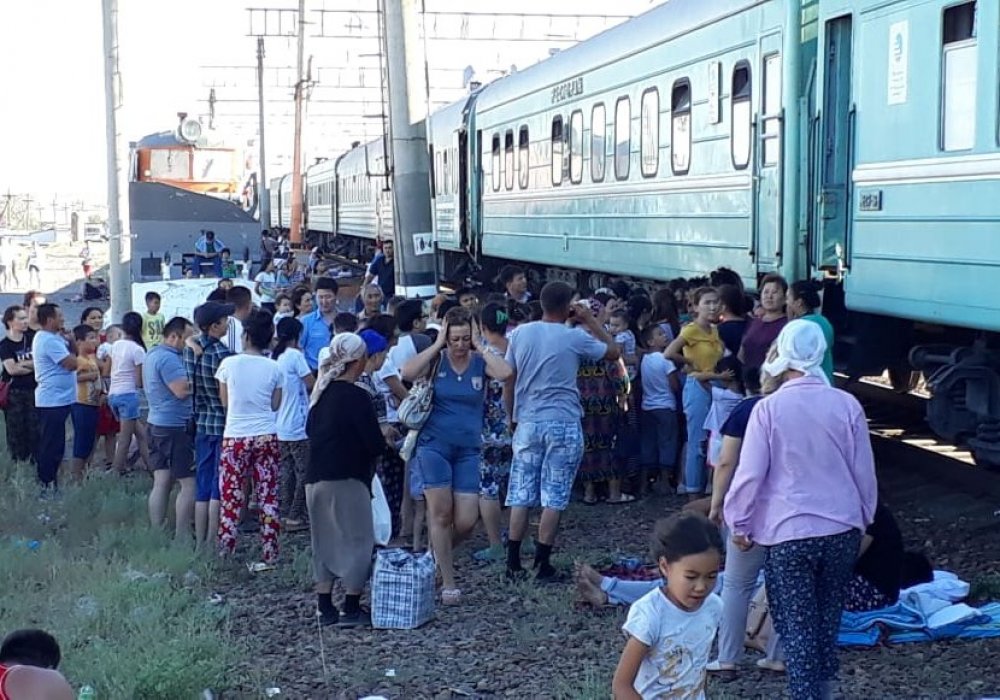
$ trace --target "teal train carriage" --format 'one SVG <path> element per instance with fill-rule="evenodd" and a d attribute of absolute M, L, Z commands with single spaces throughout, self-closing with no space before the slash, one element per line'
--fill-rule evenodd
<path fill-rule="evenodd" d="M 389 170 L 390 166 L 385 154 L 385 141 L 380 138 L 366 144 L 359 145 L 336 160 L 336 196 L 337 208 L 332 237 L 328 239 L 328 247 L 345 256 L 362 260 L 370 258 L 377 241 L 392 237 L 393 220 Z"/>
<path fill-rule="evenodd" d="M 483 180 L 472 188 L 482 192 L 478 224 L 482 257 L 524 261 L 538 267 L 547 279 L 562 275 L 580 286 L 601 286 L 607 274 L 657 280 L 698 275 L 726 263 L 753 285 L 760 274 L 777 271 L 793 278 L 805 274 L 799 176 L 802 135 L 797 127 L 807 79 L 803 66 L 812 66 L 815 56 L 815 30 L 803 25 L 802 3 L 790 0 L 673 0 L 531 68 L 485 87 L 476 99 L 474 113 L 478 144 L 471 167 Z"/>
<path fill-rule="evenodd" d="M 849 365 L 852 374 L 904 365 L 908 353 L 911 365 L 925 372 L 932 392 L 927 418 L 936 432 L 952 440 L 966 440 L 980 462 L 1000 465 L 1000 357 L 997 353 L 1000 307 L 994 292 L 1000 282 L 1000 98 L 998 62 L 1000 7 L 996 0 L 972 2 L 949 0 L 823 0 L 820 4 L 819 27 L 820 56 L 814 117 L 811 121 L 814 210 L 811 229 L 811 269 L 828 277 L 825 311 L 854 343 Z"/>
<path fill-rule="evenodd" d="M 336 214 L 336 159 L 324 159 L 317 162 L 307 169 L 305 180 L 305 185 L 307 236 L 319 240 L 331 235 L 335 232 L 334 225 Z"/>
<path fill-rule="evenodd" d="M 1000 2 L 949 0 L 672 0 L 662 6 L 490 85 L 431 115 L 428 125 L 438 269 L 442 283 L 492 282 L 501 264 L 520 262 L 537 279 L 562 279 L 591 290 L 621 276 L 643 284 L 702 275 L 722 265 L 737 271 L 750 287 L 768 272 L 824 280 L 824 312 L 837 326 L 837 364 L 854 377 L 887 369 L 905 386 L 911 366 L 926 372 L 932 392 L 928 422 L 943 436 L 968 443 L 981 463 L 1000 465 L 1000 305 L 991 292 L 1000 286 L 1000 247 L 991 239 L 1000 233 Z M 388 171 L 376 153 L 382 141 L 354 149 L 337 162 L 336 236 L 370 243 L 385 230 Z"/>

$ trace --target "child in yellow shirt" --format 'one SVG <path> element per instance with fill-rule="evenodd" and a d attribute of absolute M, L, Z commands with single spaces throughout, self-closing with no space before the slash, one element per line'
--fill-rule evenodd
<path fill-rule="evenodd" d="M 142 327 L 143 339 L 147 350 L 161 343 L 163 338 L 163 330 L 165 323 L 165 316 L 160 312 L 161 300 L 160 295 L 154 291 L 148 291 L 145 296 L 145 302 L 147 307 L 147 311 L 143 316 L 143 323 Z"/>

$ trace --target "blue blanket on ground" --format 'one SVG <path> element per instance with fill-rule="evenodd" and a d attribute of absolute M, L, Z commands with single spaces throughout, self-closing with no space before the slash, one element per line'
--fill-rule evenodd
<path fill-rule="evenodd" d="M 950 639 L 975 639 L 1000 637 L 1000 603 L 991 603 L 977 609 L 978 613 L 960 621 L 933 628 L 928 626 L 926 616 L 918 610 L 914 610 L 902 602 L 891 607 L 864 613 L 844 612 L 837 643 L 842 646 L 874 646 L 880 643 L 892 644 Z"/>

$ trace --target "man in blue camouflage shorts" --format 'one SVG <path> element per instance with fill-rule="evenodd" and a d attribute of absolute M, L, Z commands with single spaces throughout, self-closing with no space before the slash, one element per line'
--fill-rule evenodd
<path fill-rule="evenodd" d="M 567 507 L 573 483 L 585 447 L 581 424 L 582 412 L 577 384 L 579 360 L 619 359 L 617 344 L 584 304 L 572 304 L 574 289 L 562 282 L 551 282 L 543 288 L 540 297 L 543 313 L 543 320 L 519 326 L 512 332 L 506 359 L 515 373 L 505 393 L 508 413 L 516 426 L 513 438 L 513 457 L 506 503 L 511 509 L 507 555 L 507 574 L 510 579 L 524 577 L 520 559 L 521 543 L 528 526 L 528 509 L 540 504 L 543 510 L 536 542 L 536 580 L 543 582 L 558 580 L 559 574 L 549 562 L 562 511 Z"/>

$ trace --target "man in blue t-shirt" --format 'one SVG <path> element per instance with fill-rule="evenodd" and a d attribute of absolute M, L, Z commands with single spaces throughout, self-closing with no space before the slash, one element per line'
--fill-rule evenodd
<path fill-rule="evenodd" d="M 543 312 L 543 320 L 519 326 L 512 333 L 506 359 L 514 370 L 513 392 L 505 391 L 508 412 L 517 428 L 513 438 L 513 458 L 506 504 L 511 508 L 507 561 L 508 577 L 515 578 L 523 576 L 520 558 L 520 546 L 528 526 L 528 509 L 540 503 L 543 508 L 537 540 L 535 562 L 539 581 L 555 581 L 560 577 L 549 561 L 562 510 L 567 507 L 572 486 L 585 447 L 581 426 L 582 410 L 576 381 L 580 360 L 617 360 L 620 355 L 617 344 L 586 306 L 572 303 L 573 289 L 563 282 L 551 282 L 543 288 L 540 296 Z M 584 328 L 567 327 L 567 320 Z"/>
<path fill-rule="evenodd" d="M 143 384 L 149 404 L 149 433 L 150 461 L 154 479 L 148 502 L 150 520 L 154 529 L 163 527 L 172 486 L 175 481 L 181 486 L 175 504 L 175 538 L 180 542 L 190 541 L 196 493 L 194 435 L 189 424 L 193 414 L 191 395 L 191 385 L 182 356 L 186 341 L 193 333 L 193 325 L 184 317 L 174 317 L 163 327 L 162 342 L 147 353 L 143 367 Z"/>
<path fill-rule="evenodd" d="M 75 342 L 64 335 L 64 317 L 59 305 L 47 303 L 37 307 L 37 317 L 40 328 L 33 339 L 32 350 L 36 383 L 35 400 L 39 426 L 39 441 L 36 458 L 38 477 L 43 486 L 43 498 L 56 489 L 58 473 L 65 451 L 65 424 L 77 395 L 76 369 L 77 362 Z"/>
<path fill-rule="evenodd" d="M 204 273 L 205 267 L 211 266 L 215 277 L 222 277 L 222 264 L 221 253 L 226 247 L 222 241 L 216 239 L 214 231 L 203 231 L 202 235 L 195 244 L 196 271 L 199 277 Z"/>
<path fill-rule="evenodd" d="M 339 287 L 336 281 L 330 278 L 321 277 L 316 281 L 314 297 L 317 305 L 316 309 L 302 318 L 303 329 L 300 339 L 300 346 L 311 370 L 318 371 L 318 358 L 320 350 L 329 346 L 333 333 L 333 320 L 340 311 L 337 298 Z"/>

